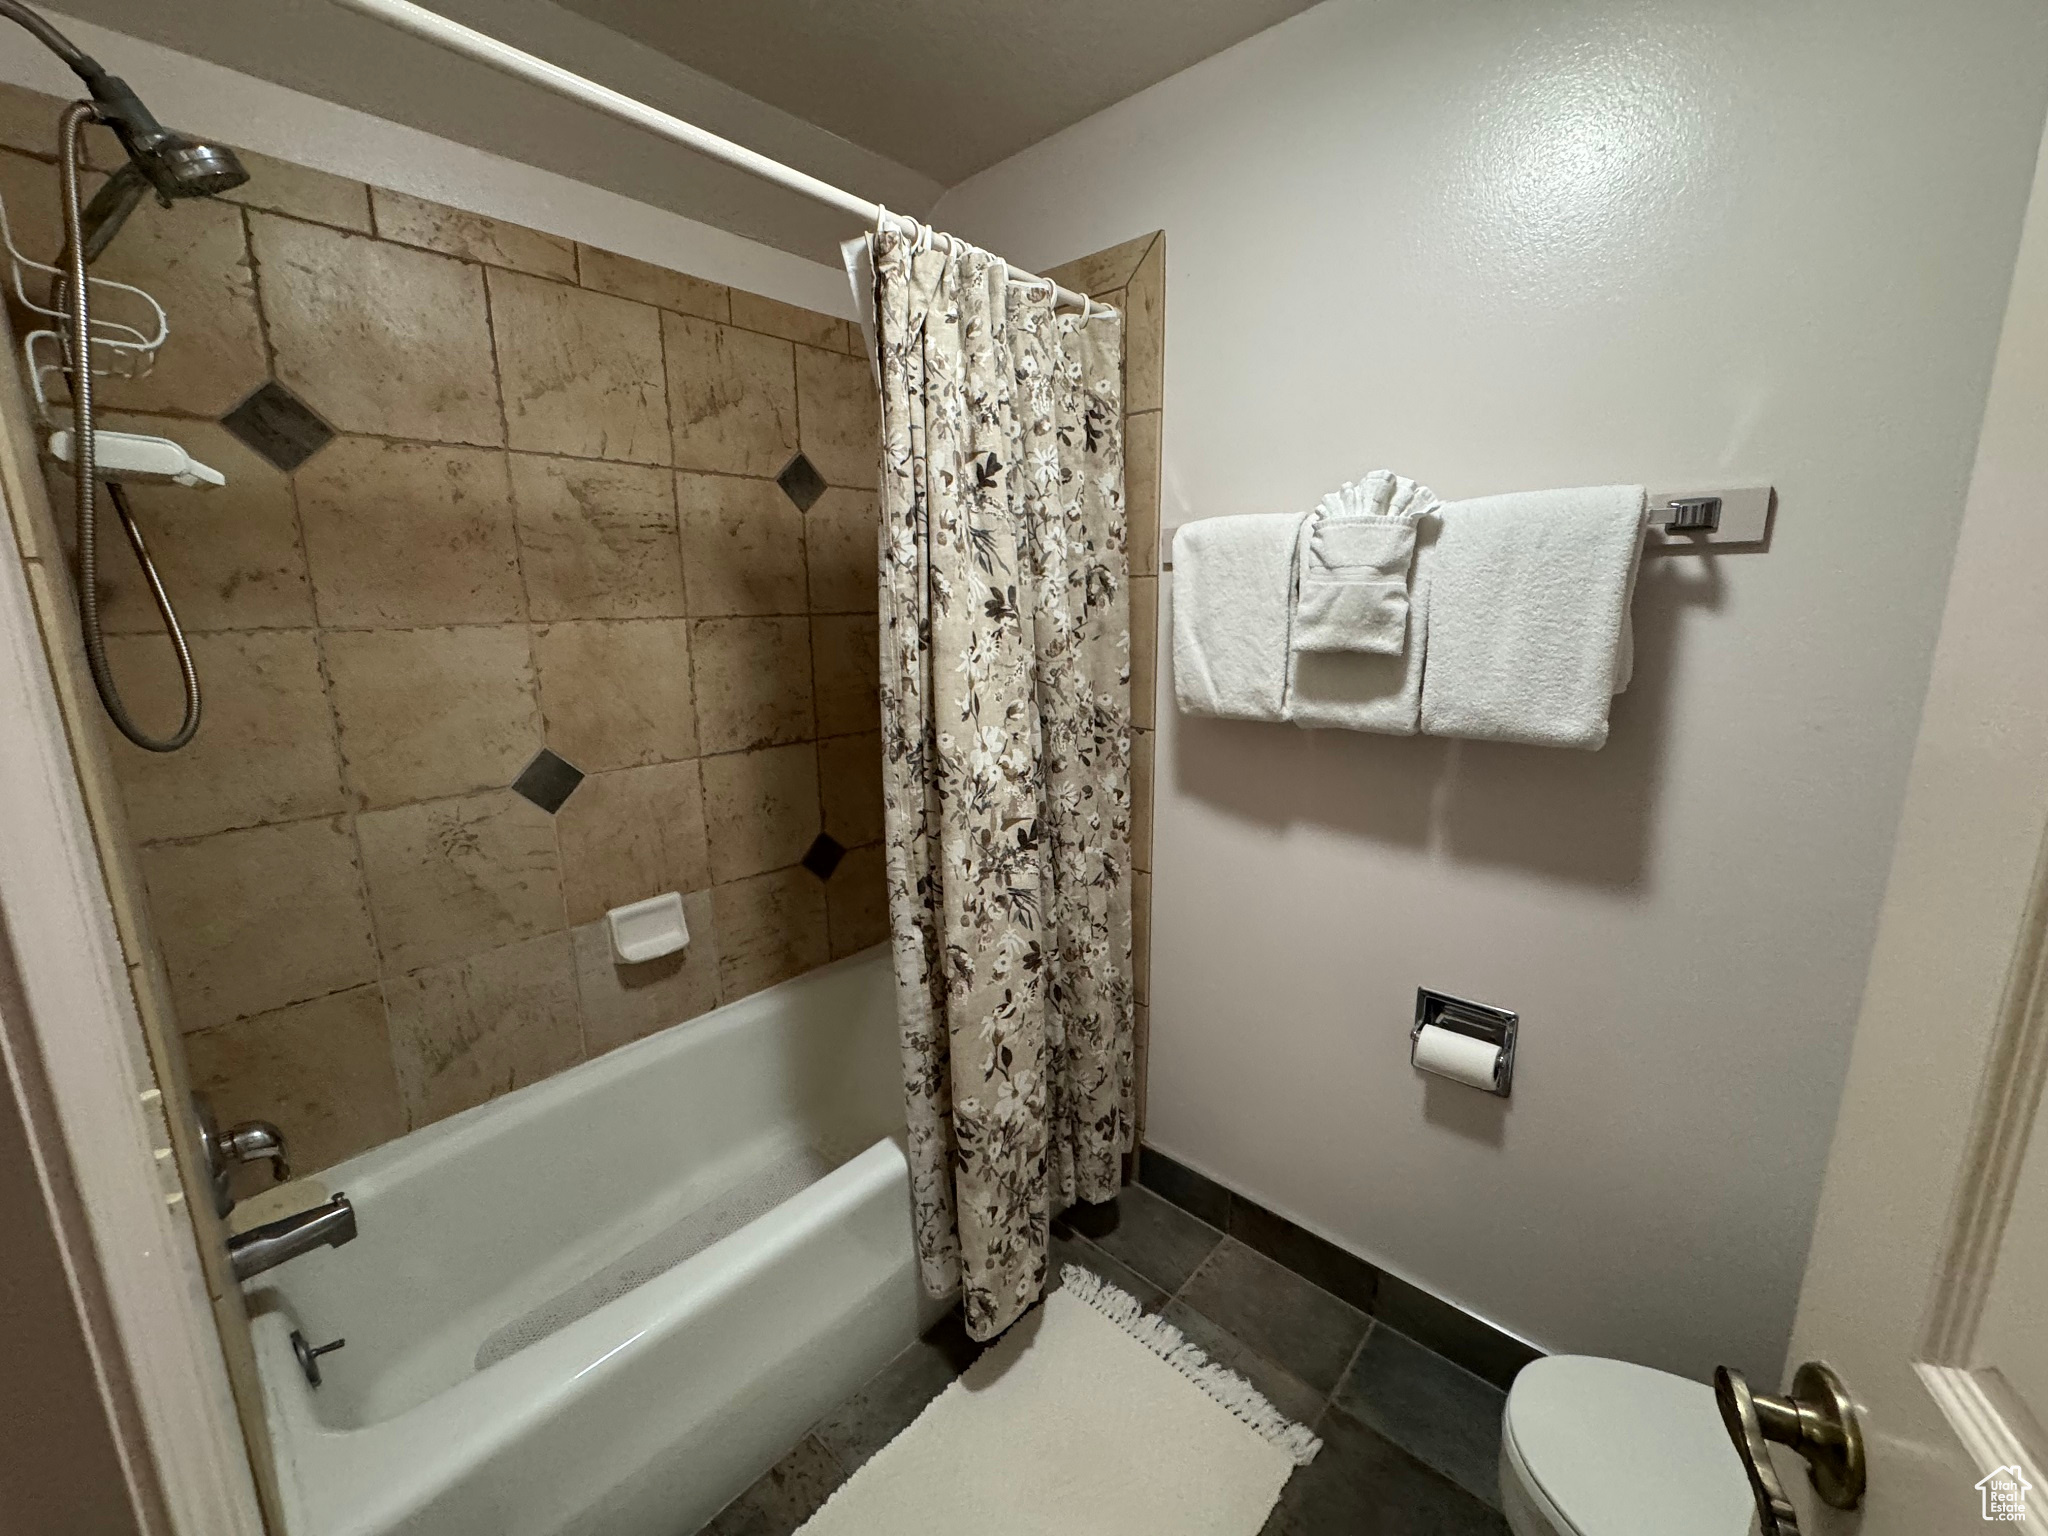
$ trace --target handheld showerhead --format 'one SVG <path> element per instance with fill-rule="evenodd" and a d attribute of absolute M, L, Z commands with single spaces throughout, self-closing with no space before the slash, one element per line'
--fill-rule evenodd
<path fill-rule="evenodd" d="M 83 215 L 87 261 L 99 256 L 146 191 L 153 190 L 166 206 L 175 199 L 216 195 L 247 182 L 248 174 L 233 151 L 166 128 L 123 80 L 107 71 L 34 11 L 15 0 L 0 0 L 0 15 L 18 21 L 61 58 L 87 86 L 98 120 L 114 131 L 129 159 L 95 194 Z"/>

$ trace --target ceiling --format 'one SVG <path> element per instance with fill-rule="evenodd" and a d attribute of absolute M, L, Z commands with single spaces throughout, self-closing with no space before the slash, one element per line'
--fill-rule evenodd
<path fill-rule="evenodd" d="M 744 0 L 557 0 L 563 6 L 744 92 L 949 185 L 1300 11 L 1314 0 Z"/>

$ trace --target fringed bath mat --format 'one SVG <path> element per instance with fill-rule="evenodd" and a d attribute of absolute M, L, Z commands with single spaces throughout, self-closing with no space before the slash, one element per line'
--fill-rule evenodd
<path fill-rule="evenodd" d="M 1308 1464 L 1321 1446 L 1309 1429 L 1285 1418 L 1240 1376 L 1211 1363 L 1168 1322 L 1143 1314 L 1135 1299 L 1088 1272 L 1068 1265 L 1061 1289 L 1021 1319 L 911 1424 L 861 1468 L 804 1527 L 804 1536 L 1257 1536 L 1295 1466 Z"/>

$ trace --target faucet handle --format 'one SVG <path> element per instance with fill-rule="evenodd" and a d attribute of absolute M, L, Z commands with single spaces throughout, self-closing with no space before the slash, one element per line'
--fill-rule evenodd
<path fill-rule="evenodd" d="M 267 1121 L 251 1120 L 232 1127 L 224 1134 L 224 1153 L 235 1161 L 245 1165 L 266 1159 L 271 1162 L 275 1182 L 282 1183 L 290 1180 L 291 1174 L 285 1137 L 277 1127 Z"/>

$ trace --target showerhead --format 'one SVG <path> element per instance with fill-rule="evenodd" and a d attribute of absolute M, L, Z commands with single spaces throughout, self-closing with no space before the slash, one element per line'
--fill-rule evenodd
<path fill-rule="evenodd" d="M 122 78 L 109 73 L 20 0 L 0 0 L 0 14 L 19 22 L 61 58 L 85 82 L 100 120 L 114 131 L 129 159 L 96 193 L 83 216 L 87 260 L 101 252 L 146 192 L 153 190 L 166 206 L 175 199 L 216 195 L 247 182 L 248 174 L 231 148 L 200 141 L 164 127 Z"/>

